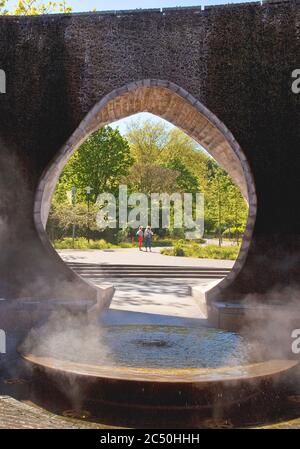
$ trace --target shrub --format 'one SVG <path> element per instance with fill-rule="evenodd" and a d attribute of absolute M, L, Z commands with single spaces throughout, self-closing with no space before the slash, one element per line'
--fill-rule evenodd
<path fill-rule="evenodd" d="M 161 254 L 170 256 L 173 255 L 174 255 L 174 249 L 172 248 L 164 248 L 160 251 L 161 253 Z"/>
<path fill-rule="evenodd" d="M 199 246 L 199 245 L 194 243 L 187 243 L 183 246 L 177 245 L 172 249 L 164 249 L 160 252 L 165 255 L 169 255 L 182 257 L 183 256 L 199 258 L 216 259 L 230 260 L 234 260 L 237 258 L 239 251 L 239 246 L 231 247 L 220 247 L 216 245 Z"/>
<path fill-rule="evenodd" d="M 230 227 L 232 228 L 227 228 L 222 234 L 223 237 L 228 238 L 242 238 L 244 232 L 244 228 L 242 227 Z"/>
<path fill-rule="evenodd" d="M 113 246 L 112 244 L 107 242 L 103 239 L 99 239 L 101 240 L 90 241 L 90 242 L 89 246 L 87 241 L 87 247 L 91 249 L 105 249 L 112 248 Z"/>
<path fill-rule="evenodd" d="M 173 255 L 179 257 L 184 257 L 185 255 L 184 249 L 180 246 L 175 246 L 173 249 Z"/>
<path fill-rule="evenodd" d="M 185 256 L 185 252 L 183 246 L 183 245 L 178 242 L 176 242 L 173 248 L 165 248 L 161 250 L 161 254 L 167 255 L 180 257 L 184 257 Z"/>
<path fill-rule="evenodd" d="M 87 239 L 83 237 L 75 238 L 74 240 L 70 237 L 68 237 L 61 240 L 55 240 L 53 243 L 54 248 L 57 249 L 107 249 L 112 247 L 113 245 L 109 243 L 102 239 L 100 240 L 91 240 L 89 244 Z"/>

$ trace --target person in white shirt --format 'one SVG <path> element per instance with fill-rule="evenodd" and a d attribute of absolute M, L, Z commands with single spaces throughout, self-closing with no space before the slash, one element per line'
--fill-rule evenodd
<path fill-rule="evenodd" d="M 151 229 L 151 226 L 148 225 L 145 230 L 144 234 L 145 244 L 146 252 L 148 252 L 148 247 L 149 249 L 149 251 L 152 252 L 152 239 L 153 233 Z"/>

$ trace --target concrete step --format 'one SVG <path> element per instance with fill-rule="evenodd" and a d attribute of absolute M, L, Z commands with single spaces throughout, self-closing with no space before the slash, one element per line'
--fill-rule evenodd
<path fill-rule="evenodd" d="M 149 270 L 157 270 L 162 271 L 162 270 L 166 271 L 170 270 L 179 271 L 197 271 L 195 272 L 210 271 L 225 272 L 227 273 L 231 271 L 231 268 L 213 267 L 208 267 L 186 266 L 169 266 L 163 265 L 165 266 L 155 265 L 124 265 L 102 264 L 92 264 L 82 263 L 66 262 L 69 267 L 78 269 L 105 270 L 111 271 L 112 270 L 120 270 L 124 271 L 131 270 L 138 270 L 142 271 L 146 269 Z"/>
<path fill-rule="evenodd" d="M 184 278 L 219 279 L 224 278 L 231 270 L 228 268 L 224 268 L 180 266 L 141 265 L 116 265 L 89 264 L 73 262 L 67 262 L 67 265 L 77 273 L 84 278 L 102 279 L 103 278 Z"/>
<path fill-rule="evenodd" d="M 83 278 L 99 279 L 108 278 L 158 278 L 165 279 L 169 278 L 182 279 L 222 279 L 225 275 L 212 275 L 206 274 L 208 275 L 196 274 L 182 274 L 174 273 L 160 274 L 156 273 L 156 274 L 151 273 L 141 274 L 129 274 L 125 273 L 119 274 L 115 273 L 111 274 L 97 274 L 93 275 L 89 274 L 84 274 L 76 272 L 78 274 Z"/>
<path fill-rule="evenodd" d="M 74 271 L 82 273 L 87 275 L 91 275 L 99 273 L 108 275 L 113 273 L 120 274 L 131 274 L 133 275 L 138 274 L 140 275 L 149 273 L 150 274 L 158 274 L 165 275 L 174 273 L 175 274 L 189 274 L 198 275 L 200 274 L 205 275 L 203 274 L 212 275 L 227 275 L 227 273 L 215 271 L 200 271 L 198 272 L 186 270 L 179 270 L 181 271 L 173 270 L 164 270 L 163 272 L 159 270 L 122 270 L 124 271 L 116 270 L 89 270 L 79 269 L 75 268 Z"/>

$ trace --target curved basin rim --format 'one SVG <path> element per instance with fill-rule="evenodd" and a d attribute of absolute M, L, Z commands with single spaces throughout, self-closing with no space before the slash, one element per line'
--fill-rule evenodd
<path fill-rule="evenodd" d="M 22 359 L 34 366 L 52 372 L 82 377 L 91 377 L 101 379 L 131 381 L 138 381 L 164 383 L 190 383 L 194 384 L 245 381 L 251 382 L 271 378 L 275 376 L 284 375 L 297 366 L 298 362 L 294 360 L 282 359 L 276 359 L 250 364 L 231 367 L 211 368 L 139 368 L 133 367 L 106 365 L 105 366 L 84 364 L 76 362 L 71 362 L 50 357 L 43 357 L 32 354 L 21 354 Z"/>

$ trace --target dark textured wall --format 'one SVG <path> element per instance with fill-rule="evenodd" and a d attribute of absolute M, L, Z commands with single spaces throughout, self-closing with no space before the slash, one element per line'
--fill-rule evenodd
<path fill-rule="evenodd" d="M 300 246 L 298 208 L 300 161 L 300 96 L 291 92 L 291 72 L 300 66 L 300 4 L 296 1 L 277 3 L 255 3 L 218 7 L 209 7 L 202 11 L 198 8 L 156 10 L 128 12 L 78 14 L 35 17 L 0 17 L 0 68 L 5 70 L 7 75 L 7 94 L 0 96 L 1 180 L 0 215 L 2 219 L 1 241 L 4 245 L 0 261 L 3 285 L 10 283 L 9 272 L 13 266 L 22 287 L 23 277 L 18 274 L 24 264 L 24 255 L 29 251 L 32 268 L 28 268 L 27 279 L 36 277 L 35 254 L 31 255 L 33 245 L 41 261 L 43 249 L 39 249 L 32 218 L 33 197 L 40 175 L 94 104 L 110 91 L 132 81 L 151 78 L 172 81 L 190 92 L 225 123 L 240 144 L 250 164 L 256 185 L 258 202 L 257 218 L 252 245 L 244 268 L 230 290 L 223 294 L 229 299 L 252 292 L 267 293 L 277 284 L 282 288 L 289 285 L 299 286 L 299 263 Z M 25 247 L 21 250 L 13 245 L 16 241 Z M 20 285 L 13 293 L 20 295 Z"/>

